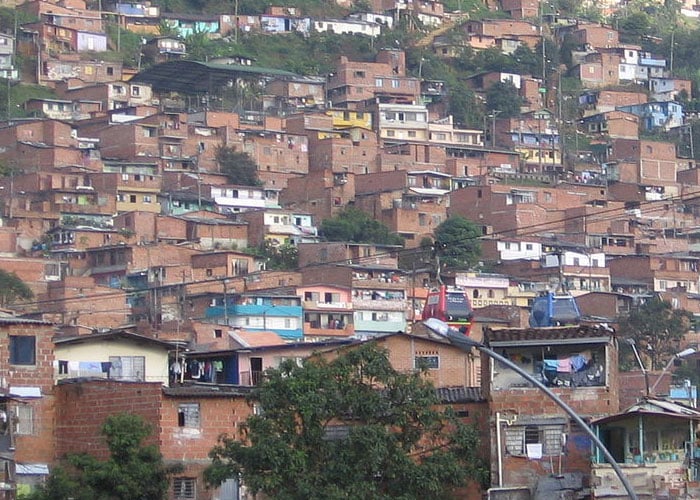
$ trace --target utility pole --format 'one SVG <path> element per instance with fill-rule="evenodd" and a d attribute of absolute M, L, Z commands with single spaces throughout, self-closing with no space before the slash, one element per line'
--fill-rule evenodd
<path fill-rule="evenodd" d="M 492 110 L 490 117 L 492 118 L 492 131 L 491 142 L 492 148 L 495 148 L 496 142 L 496 116 L 502 112 L 499 110 Z"/>
<path fill-rule="evenodd" d="M 235 0 L 234 11 L 234 43 L 238 44 L 238 34 L 239 30 L 238 23 L 238 14 L 239 0 Z"/>

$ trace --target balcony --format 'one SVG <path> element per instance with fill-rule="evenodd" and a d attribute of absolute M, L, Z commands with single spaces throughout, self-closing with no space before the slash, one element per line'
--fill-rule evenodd
<path fill-rule="evenodd" d="M 186 139 L 188 136 L 188 130 L 186 125 L 182 125 L 176 122 L 170 122 L 166 124 L 162 124 L 158 129 L 158 133 L 159 137 Z"/>
<path fill-rule="evenodd" d="M 304 331 L 305 335 L 309 335 L 317 337 L 345 337 L 352 336 L 355 330 L 353 324 L 345 324 L 345 326 L 341 328 L 335 327 L 327 323 L 323 324 L 316 321 L 304 322 Z"/>
<path fill-rule="evenodd" d="M 406 299 L 388 300 L 383 300 L 359 298 L 353 298 L 353 306 L 356 311 L 360 309 L 365 310 L 390 311 L 406 311 L 407 303 Z"/>
<path fill-rule="evenodd" d="M 336 311 L 341 310 L 352 311 L 352 302 L 328 302 L 316 301 L 310 300 L 312 301 L 303 301 L 303 307 L 304 311 L 315 310 Z"/>
<path fill-rule="evenodd" d="M 240 380 L 239 378 L 240 385 L 247 386 L 256 386 L 260 384 L 263 378 L 263 371 L 241 371 L 240 374 Z"/>

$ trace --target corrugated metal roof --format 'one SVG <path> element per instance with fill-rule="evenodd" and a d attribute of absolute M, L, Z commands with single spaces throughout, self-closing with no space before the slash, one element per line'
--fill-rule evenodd
<path fill-rule="evenodd" d="M 486 402 L 486 400 L 482 395 L 480 387 L 463 387 L 453 387 L 437 388 L 436 392 L 441 403 L 453 403 Z"/>
<path fill-rule="evenodd" d="M 254 387 L 246 386 L 234 386 L 212 385 L 202 386 L 204 385 L 188 385 L 184 386 L 163 387 L 163 394 L 172 397 L 189 397 L 212 398 L 222 398 L 247 397 L 253 391 Z"/>
<path fill-rule="evenodd" d="M 139 73 L 132 78 L 130 82 L 150 84 L 154 91 L 173 91 L 191 94 L 211 92 L 239 78 L 258 78 L 266 76 L 277 77 L 295 77 L 299 76 L 287 71 L 277 69 L 252 66 L 218 64 L 181 60 L 177 60 L 156 65 Z"/>
<path fill-rule="evenodd" d="M 33 324 L 52 325 L 53 323 L 48 321 L 42 320 L 33 319 L 17 317 L 6 317 L 2 316 L 0 319 L 0 324 Z"/>
<path fill-rule="evenodd" d="M 628 419 L 634 416 L 643 416 L 662 417 L 689 420 L 700 420 L 700 411 L 688 406 L 660 398 L 650 397 L 645 398 L 626 409 L 624 412 L 591 421 L 594 424 L 603 424 Z"/>

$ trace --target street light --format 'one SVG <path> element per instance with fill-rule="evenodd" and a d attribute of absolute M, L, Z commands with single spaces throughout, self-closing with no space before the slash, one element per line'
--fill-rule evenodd
<path fill-rule="evenodd" d="M 639 499 L 624 473 L 604 444 L 579 415 L 558 396 L 538 380 L 519 366 L 481 343 L 464 335 L 437 318 L 430 318 L 422 323 L 431 331 L 445 338 L 453 345 L 465 351 L 470 351 L 474 348 L 505 365 L 523 377 L 543 392 L 559 406 L 584 430 L 604 456 L 622 483 L 629 496 L 633 500 Z"/>
<path fill-rule="evenodd" d="M 667 371 L 671 367 L 675 360 L 684 358 L 693 354 L 697 352 L 695 348 L 687 348 L 682 351 L 678 353 L 674 354 L 667 364 L 663 369 L 661 373 L 653 385 L 647 395 L 654 395 L 654 391 Z"/>
<path fill-rule="evenodd" d="M 646 395 L 649 396 L 651 392 L 649 382 L 648 372 L 645 367 L 640 357 L 636 347 L 636 341 L 632 338 L 627 338 L 626 341 L 631 347 L 643 374 L 645 383 Z"/>

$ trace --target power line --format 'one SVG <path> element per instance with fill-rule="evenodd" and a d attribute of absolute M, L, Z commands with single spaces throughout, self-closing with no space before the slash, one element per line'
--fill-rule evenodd
<path fill-rule="evenodd" d="M 150 286 L 148 288 L 128 291 L 120 289 L 114 292 L 90 294 L 73 297 L 65 297 L 25 302 L 12 306 L 15 308 L 55 304 L 93 299 L 108 299 L 112 297 L 129 297 L 149 294 L 154 291 L 171 288 L 210 284 L 232 280 L 239 280 L 246 281 L 258 274 L 262 274 L 268 271 L 260 271 L 240 276 L 230 276 L 188 281 Z M 613 220 L 631 210 L 622 206 L 598 211 L 592 214 L 575 215 L 531 225 L 526 228 L 517 227 L 498 231 L 490 234 L 465 239 L 468 241 L 485 241 L 492 240 L 500 236 L 522 237 L 536 235 L 546 228 L 560 224 L 586 218 L 591 222 L 603 222 L 609 220 Z M 678 202 L 686 203 L 692 201 L 700 200 L 700 193 L 689 195 L 680 195 L 660 200 L 648 200 L 640 202 L 638 207 L 656 205 L 650 212 L 667 211 L 669 204 L 674 205 Z M 360 265 L 364 262 L 391 255 L 408 256 L 429 251 L 425 246 L 405 249 L 399 248 L 356 258 L 351 264 Z M 290 272 L 297 272 L 308 268 L 348 264 L 348 259 L 339 259 L 334 261 L 314 262 L 300 267 Z M 461 243 L 466 240 L 443 241 L 447 245 Z M 69 311 L 49 311 L 47 314 L 61 314 Z M 85 311 L 94 313 L 109 312 L 108 311 L 96 311 Z M 351 244 L 357 242 L 346 242 Z"/>

